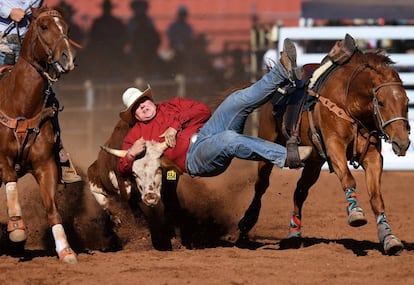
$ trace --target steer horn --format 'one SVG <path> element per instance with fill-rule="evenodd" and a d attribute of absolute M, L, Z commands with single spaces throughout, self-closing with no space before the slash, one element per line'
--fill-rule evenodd
<path fill-rule="evenodd" d="M 110 154 L 114 155 L 118 157 L 125 157 L 128 151 L 129 150 L 124 150 L 116 149 L 105 146 L 101 146 L 101 149 L 105 151 Z M 165 141 L 161 143 L 159 145 L 164 152 L 168 147 L 167 143 Z"/>
<path fill-rule="evenodd" d="M 127 153 L 127 150 L 123 150 L 115 149 L 105 146 L 101 146 L 101 149 L 105 151 L 110 154 L 114 155 L 118 157 L 125 157 Z"/>

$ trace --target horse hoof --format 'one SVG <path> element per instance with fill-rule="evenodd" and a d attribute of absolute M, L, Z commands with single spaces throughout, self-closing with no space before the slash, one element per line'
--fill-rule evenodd
<path fill-rule="evenodd" d="M 9 239 L 13 242 L 22 242 L 26 240 L 27 236 L 25 230 L 20 229 L 16 229 L 9 233 Z"/>
<path fill-rule="evenodd" d="M 68 247 L 68 248 L 63 249 L 59 254 L 59 259 L 63 262 L 69 264 L 74 264 L 78 263 L 77 257 L 75 253 L 72 249 Z"/>
<path fill-rule="evenodd" d="M 404 248 L 404 247 L 400 239 L 393 235 L 389 235 L 385 238 L 384 243 L 384 252 L 388 255 L 399 255 L 402 251 Z"/>
<path fill-rule="evenodd" d="M 367 224 L 367 220 L 365 217 L 365 215 L 362 209 L 358 208 L 354 208 L 349 214 L 348 219 L 348 224 L 353 227 L 359 227 L 364 225 Z"/>

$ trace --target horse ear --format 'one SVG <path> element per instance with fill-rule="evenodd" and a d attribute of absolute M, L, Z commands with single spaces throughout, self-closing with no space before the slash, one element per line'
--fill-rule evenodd
<path fill-rule="evenodd" d="M 32 13 L 32 17 L 35 18 L 37 18 L 38 14 L 39 16 L 40 10 L 39 12 L 40 8 L 30 7 Z"/>

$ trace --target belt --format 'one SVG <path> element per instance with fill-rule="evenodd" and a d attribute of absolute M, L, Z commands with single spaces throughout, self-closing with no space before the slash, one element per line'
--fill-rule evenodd
<path fill-rule="evenodd" d="M 198 135 L 198 133 L 194 133 L 190 138 L 190 142 L 189 147 L 190 147 L 196 142 Z"/>
<path fill-rule="evenodd" d="M 188 153 L 192 145 L 196 142 L 198 135 L 198 133 L 194 133 L 190 138 L 190 141 L 189 146 L 187 152 L 187 156 L 188 154 Z M 188 168 L 187 158 L 186 156 L 186 158 L 185 165 L 187 173 L 191 176 L 194 177 L 191 173 L 192 173 L 189 167 Z"/>
<path fill-rule="evenodd" d="M 11 34 L 6 36 L 2 39 L 5 39 L 6 41 L 6 42 L 14 44 L 20 44 L 20 37 L 16 34 Z M 0 37 L 2 37 L 3 33 L 0 33 Z"/>

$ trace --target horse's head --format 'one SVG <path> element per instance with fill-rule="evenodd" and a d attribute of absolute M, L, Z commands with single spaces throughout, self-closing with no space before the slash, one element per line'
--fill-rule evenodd
<path fill-rule="evenodd" d="M 392 148 L 395 154 L 399 156 L 404 156 L 410 144 L 409 134 L 410 128 L 408 117 L 408 98 L 401 82 L 395 81 L 383 83 L 373 89 L 373 98 L 374 114 L 376 118 L 378 128 L 381 132 L 386 142 L 392 143 Z"/>
<path fill-rule="evenodd" d="M 32 7 L 32 15 L 33 19 L 22 45 L 21 56 L 38 70 L 50 79 L 55 80 L 63 73 L 66 73 L 74 69 L 74 64 L 75 52 L 73 45 L 78 46 L 68 38 L 68 26 L 59 11 L 45 7 L 37 9 Z"/>
<path fill-rule="evenodd" d="M 382 64 L 372 65 L 374 71 L 373 80 L 374 85 L 372 90 L 373 94 L 373 108 L 377 126 L 385 140 L 387 142 L 391 143 L 394 153 L 399 156 L 404 156 L 410 144 L 409 134 L 410 128 L 408 117 L 408 108 L 409 100 L 400 78 L 396 70 L 389 65 L 393 63 L 388 56 L 377 54 L 382 60 Z"/>

